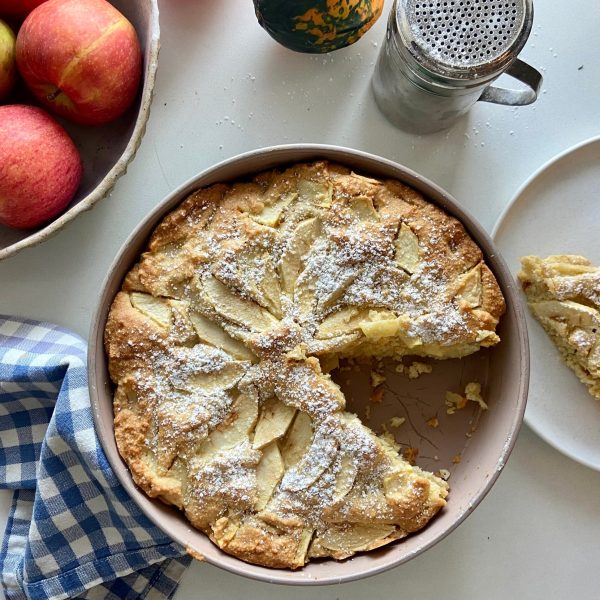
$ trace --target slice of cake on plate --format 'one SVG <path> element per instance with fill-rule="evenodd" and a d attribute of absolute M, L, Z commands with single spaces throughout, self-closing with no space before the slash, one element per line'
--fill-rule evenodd
<path fill-rule="evenodd" d="M 522 269 L 518 276 L 523 286 L 531 311 L 557 346 L 565 362 L 586 386 L 592 395 L 600 400 L 600 267 L 594 267 L 588 259 L 575 255 L 553 255 L 543 259 L 536 256 L 526 256 L 521 258 Z"/>

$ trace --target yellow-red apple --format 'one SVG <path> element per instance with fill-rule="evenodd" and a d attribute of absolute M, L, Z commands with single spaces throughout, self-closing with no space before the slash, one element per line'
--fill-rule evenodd
<path fill-rule="evenodd" d="M 47 0 L 29 14 L 17 34 L 16 55 L 18 69 L 29 88 L 44 105 L 66 118 L 82 124 L 102 124 L 113 120 L 122 114 L 135 99 L 141 75 L 141 51 L 135 28 L 120 12 L 105 0 Z"/>
<path fill-rule="evenodd" d="M 13 89 L 16 79 L 15 52 L 15 36 L 12 30 L 4 21 L 0 20 L 0 100 L 4 100 Z"/>
<path fill-rule="evenodd" d="M 46 0 L 0 0 L 0 16 L 9 19 L 23 19 L 35 8 Z"/>
<path fill-rule="evenodd" d="M 0 106 L 0 223 L 17 228 L 31 228 L 44 223 L 62 211 L 74 196 L 82 178 L 82 164 L 78 150 L 65 130 L 53 118 L 40 108 L 17 104 Z"/>

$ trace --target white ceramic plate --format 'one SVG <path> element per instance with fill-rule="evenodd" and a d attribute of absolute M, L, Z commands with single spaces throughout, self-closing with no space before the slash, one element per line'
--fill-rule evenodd
<path fill-rule="evenodd" d="M 496 224 L 492 236 L 514 275 L 519 271 L 519 258 L 524 255 L 578 254 L 586 256 L 595 264 L 600 264 L 600 137 L 584 142 L 559 155 L 541 168 L 523 185 Z M 530 336 L 531 372 L 529 397 L 525 417 L 526 423 L 551 445 L 578 462 L 600 471 L 600 401 L 592 397 L 570 369 L 563 364 L 556 349 L 539 324 L 526 311 Z"/>

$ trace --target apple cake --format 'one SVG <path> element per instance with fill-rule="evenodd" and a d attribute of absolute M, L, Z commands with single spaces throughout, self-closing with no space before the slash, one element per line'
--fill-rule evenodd
<path fill-rule="evenodd" d="M 557 347 L 564 361 L 587 387 L 591 395 L 600 399 L 600 267 L 594 267 L 588 259 L 575 255 L 554 255 L 543 259 L 536 256 L 526 256 L 521 258 L 521 271 L 518 275 L 528 300 L 529 308 Z"/>
<path fill-rule="evenodd" d="M 449 484 L 403 459 L 393 442 L 378 436 L 345 408 L 345 397 L 328 372 L 338 359 L 359 356 L 396 357 L 416 355 L 438 358 L 461 357 L 499 342 L 495 329 L 506 305 L 496 280 L 461 223 L 400 182 L 361 176 L 342 166 L 321 161 L 263 173 L 246 182 L 216 184 L 193 193 L 158 225 L 141 257 L 128 274 L 111 307 L 104 337 L 114 385 L 114 428 L 118 448 L 138 486 L 147 494 L 180 508 L 191 522 L 226 552 L 251 563 L 280 568 L 298 568 L 314 557 L 343 558 L 390 543 L 422 528 L 445 504 Z"/>

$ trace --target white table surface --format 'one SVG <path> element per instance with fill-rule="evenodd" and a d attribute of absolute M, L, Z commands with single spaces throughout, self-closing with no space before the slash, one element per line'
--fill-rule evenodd
<path fill-rule="evenodd" d="M 377 110 L 370 92 L 370 78 L 385 30 L 385 15 L 355 46 L 327 55 L 298 55 L 279 46 L 256 24 L 251 0 L 163 0 L 161 4 L 162 50 L 151 115 L 144 141 L 126 176 L 117 183 L 113 193 L 51 240 L 0 263 L 0 312 L 57 322 L 86 337 L 102 278 L 119 247 L 136 223 L 172 189 L 207 166 L 247 150 L 280 143 L 307 142 L 338 144 L 374 153 L 413 168 L 443 186 L 464 204 L 489 231 L 521 183 L 543 163 L 569 146 L 600 133 L 600 7 L 597 0 L 537 0 L 534 28 L 522 57 L 544 73 L 543 91 L 536 105 L 516 109 L 479 103 L 465 120 L 446 132 L 423 137 L 408 135 L 390 126 Z M 413 598 L 576 598 L 580 600 L 600 597 L 600 474 L 563 457 L 524 427 L 502 476 L 475 513 L 444 541 L 402 567 L 360 582 L 324 588 L 283 588 L 248 580 L 196 561 L 185 575 L 175 599 L 260 598 L 316 599 Z M 9 503 L 9 492 L 0 492 L 0 528 L 4 526 Z"/>

